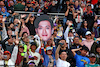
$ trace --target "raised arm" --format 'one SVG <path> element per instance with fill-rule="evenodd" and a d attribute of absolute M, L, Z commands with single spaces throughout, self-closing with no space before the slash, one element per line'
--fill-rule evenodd
<path fill-rule="evenodd" d="M 44 51 L 44 46 L 41 38 L 40 37 L 41 45 L 41 53 L 43 56 L 44 57 L 46 55 Z"/>
<path fill-rule="evenodd" d="M 6 40 L 0 41 L 0 44 L 2 44 L 2 48 L 3 48 L 5 52 L 6 49 L 5 42 L 10 38 L 8 37 L 9 38 L 4 39 Z"/>
<path fill-rule="evenodd" d="M 73 54 L 74 57 L 76 55 L 76 51 L 80 50 L 81 48 L 81 47 L 77 49 L 73 49 L 71 50 Z"/>
<path fill-rule="evenodd" d="M 55 16 L 55 20 L 54 18 L 53 23 L 56 23 L 56 21 L 58 18 L 58 16 Z"/>
<path fill-rule="evenodd" d="M 3 27 L 2 34 L 2 40 L 4 40 L 8 37 L 7 34 L 6 27 L 5 26 L 5 22 L 6 18 L 3 18 L 2 23 L 2 29 Z"/>
<path fill-rule="evenodd" d="M 55 57 L 57 61 L 59 57 L 60 46 L 61 47 L 59 44 L 56 50 Z"/>
<path fill-rule="evenodd" d="M 68 25 L 64 33 L 64 35 L 65 41 L 67 39 L 70 27 L 72 24 L 70 21 L 65 22 L 69 24 Z"/>
<path fill-rule="evenodd" d="M 28 23 L 29 19 L 31 16 L 31 15 L 30 13 L 25 21 L 25 23 Z"/>
<path fill-rule="evenodd" d="M 68 6 L 66 13 L 65 11 L 65 16 L 68 16 L 68 11 L 69 13 L 70 6 Z"/>
<path fill-rule="evenodd" d="M 54 41 L 54 37 L 52 35 L 52 40 L 53 52 L 54 57 L 55 56 L 56 50 L 55 42 Z"/>
<path fill-rule="evenodd" d="M 19 22 L 18 27 L 17 26 L 15 32 L 16 38 L 17 39 L 18 39 L 18 35 L 19 29 L 21 25 L 21 22 L 18 18 L 18 24 Z"/>
<path fill-rule="evenodd" d="M 11 57 L 12 62 L 14 62 L 15 63 L 17 58 L 18 50 L 19 40 L 15 40 L 15 44 L 16 44 L 13 50 Z"/>

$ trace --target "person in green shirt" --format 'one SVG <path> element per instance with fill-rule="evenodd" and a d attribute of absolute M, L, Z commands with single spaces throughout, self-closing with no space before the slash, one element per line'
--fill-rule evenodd
<path fill-rule="evenodd" d="M 25 10 L 25 6 L 23 4 L 22 6 L 21 0 L 18 0 L 18 2 L 14 7 L 14 11 L 24 11 Z"/>
<path fill-rule="evenodd" d="M 90 63 L 85 65 L 85 67 L 99 67 L 99 64 L 95 64 L 96 60 L 96 55 L 93 53 L 92 53 L 89 55 Z"/>

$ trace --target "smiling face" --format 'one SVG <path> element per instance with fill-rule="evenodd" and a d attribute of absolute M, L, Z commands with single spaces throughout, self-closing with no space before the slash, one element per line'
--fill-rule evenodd
<path fill-rule="evenodd" d="M 39 24 L 37 29 L 36 30 L 37 35 L 38 34 L 40 38 L 42 38 L 43 41 L 48 41 L 50 39 L 52 32 L 51 26 L 49 21 L 45 20 L 43 22 L 42 20 Z"/>
<path fill-rule="evenodd" d="M 89 57 L 91 63 L 95 63 L 96 59 L 96 57 Z"/>
<path fill-rule="evenodd" d="M 19 52 L 22 53 L 24 49 L 21 47 L 19 47 Z"/>
<path fill-rule="evenodd" d="M 77 37 L 74 38 L 74 43 L 77 44 L 79 44 L 79 38 Z"/>
<path fill-rule="evenodd" d="M 67 58 L 67 53 L 66 52 L 62 52 L 60 55 L 61 60 L 66 60 Z"/>
<path fill-rule="evenodd" d="M 47 55 L 52 55 L 52 50 L 47 50 Z"/>

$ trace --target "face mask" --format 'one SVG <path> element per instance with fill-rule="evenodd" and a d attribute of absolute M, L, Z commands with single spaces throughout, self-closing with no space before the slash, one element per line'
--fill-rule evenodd
<path fill-rule="evenodd" d="M 69 37 L 69 39 L 74 39 L 74 37 Z"/>

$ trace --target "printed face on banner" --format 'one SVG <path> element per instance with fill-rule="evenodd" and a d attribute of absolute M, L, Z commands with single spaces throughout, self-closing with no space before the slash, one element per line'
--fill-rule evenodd
<path fill-rule="evenodd" d="M 38 34 L 40 38 L 42 38 L 43 41 L 47 41 L 51 38 L 52 32 L 52 30 L 50 22 L 47 20 L 42 20 L 44 21 L 40 21 L 38 25 L 38 29 L 37 27 L 36 32 Z"/>

